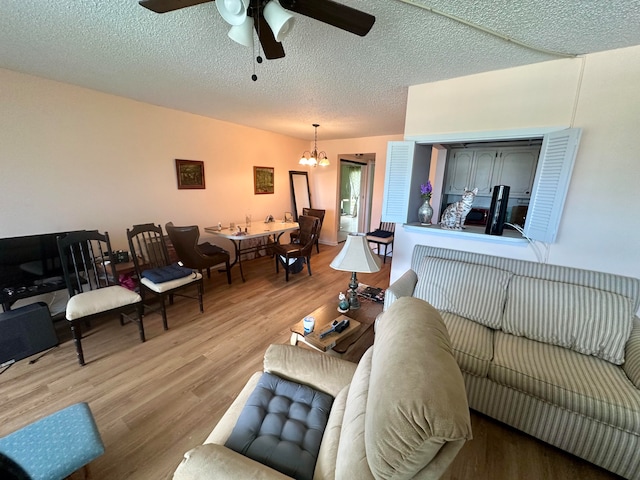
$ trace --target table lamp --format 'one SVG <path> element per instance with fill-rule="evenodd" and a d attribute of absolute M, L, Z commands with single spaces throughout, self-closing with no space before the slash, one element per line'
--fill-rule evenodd
<path fill-rule="evenodd" d="M 352 311 L 360 308 L 360 303 L 357 297 L 357 291 L 358 283 L 356 273 L 370 273 L 379 272 L 381 265 L 381 260 L 371 250 L 364 234 L 349 234 L 343 248 L 330 264 L 331 268 L 342 271 L 348 271 L 353 272 L 349 286 L 349 304 Z"/>

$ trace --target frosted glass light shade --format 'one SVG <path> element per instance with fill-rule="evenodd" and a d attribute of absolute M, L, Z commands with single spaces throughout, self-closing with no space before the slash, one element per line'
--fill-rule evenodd
<path fill-rule="evenodd" d="M 247 16 L 244 22 L 240 25 L 236 25 L 232 26 L 228 33 L 228 37 L 234 41 L 244 46 L 248 47 L 253 48 L 254 43 L 253 32 L 253 18 Z"/>
<path fill-rule="evenodd" d="M 264 17 L 273 32 L 276 41 L 281 42 L 290 30 L 294 22 L 294 16 L 284 9 L 274 0 L 272 0 L 264 7 L 263 12 Z"/>
<path fill-rule="evenodd" d="M 220 14 L 226 22 L 232 25 L 241 25 L 247 17 L 247 10 L 250 0 L 217 0 L 215 3 Z"/>

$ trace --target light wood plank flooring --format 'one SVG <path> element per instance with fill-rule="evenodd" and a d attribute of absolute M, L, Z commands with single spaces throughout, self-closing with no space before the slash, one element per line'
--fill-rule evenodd
<path fill-rule="evenodd" d="M 331 270 L 329 263 L 341 248 L 322 245 L 320 254 L 312 257 L 312 277 L 304 270 L 285 283 L 283 270 L 276 276 L 273 259 L 261 258 L 245 263 L 246 284 L 241 282 L 237 268 L 233 269 L 233 285 L 227 285 L 225 275 L 214 272 L 210 280 L 205 280 L 205 314 L 200 314 L 195 301 L 178 298 L 168 312 L 169 330 L 164 333 L 158 313 L 145 317 L 146 343 L 139 343 L 137 328 L 130 324 L 121 327 L 116 318 L 94 322 L 83 341 L 87 366 L 79 367 L 65 320 L 56 323 L 62 344 L 48 353 L 20 361 L 0 375 L 0 437 L 38 418 L 78 401 L 87 401 L 95 415 L 107 452 L 89 466 L 93 479 L 169 479 L 185 452 L 203 441 L 252 373 L 261 369 L 262 354 L 270 343 L 288 343 L 290 325 L 326 302 L 337 302 L 337 294 L 347 289 L 350 273 Z M 601 469 L 483 416 L 472 412 L 474 440 L 467 443 L 445 475 L 445 479 L 611 479 L 616 477 Z M 358 276 L 361 282 L 382 287 L 388 286 L 390 265 L 389 260 L 380 273 Z"/>

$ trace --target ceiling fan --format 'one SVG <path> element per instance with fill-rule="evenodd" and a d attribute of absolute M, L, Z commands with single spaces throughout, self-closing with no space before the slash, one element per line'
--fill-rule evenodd
<path fill-rule="evenodd" d="M 260 42 L 266 58 L 270 60 L 285 57 L 284 49 L 280 41 L 289 29 L 291 22 L 281 26 L 275 34 L 273 28 L 265 15 L 269 16 L 269 11 L 283 8 L 306 16 L 360 36 L 365 36 L 371 29 L 375 21 L 375 17 L 359 10 L 337 3 L 331 0 L 280 0 L 279 4 L 274 0 L 218 0 L 217 5 L 222 16 L 230 23 L 226 14 L 234 18 L 242 17 L 244 22 L 246 6 L 246 16 L 251 17 Z M 164 13 L 209 2 L 214 0 L 140 0 L 138 4 L 157 13 Z M 232 31 L 241 23 L 240 19 L 237 23 L 232 23 Z M 240 43 L 247 44 L 235 38 L 230 31 L 229 36 Z M 243 8 L 241 13 L 239 6 Z"/>

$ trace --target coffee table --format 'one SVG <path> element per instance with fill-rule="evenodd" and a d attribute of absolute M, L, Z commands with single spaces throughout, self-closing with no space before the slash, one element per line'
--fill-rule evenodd
<path fill-rule="evenodd" d="M 346 353 L 349 348 L 360 341 L 367 341 L 369 345 L 361 345 L 366 349 L 372 342 L 373 325 L 377 315 L 382 312 L 383 304 L 361 298 L 361 308 L 357 310 L 350 310 L 343 314 L 337 311 L 337 301 L 325 305 L 308 314 L 308 316 L 313 316 L 315 320 L 315 328 L 311 334 L 304 335 L 303 318 L 290 327 L 291 333 L 290 344 L 295 345 L 302 342 L 320 351 L 341 354 Z M 319 340 L 319 334 L 329 328 L 333 320 L 339 319 L 339 317 L 346 317 L 350 319 L 350 327 L 339 334 L 334 332 Z"/>

